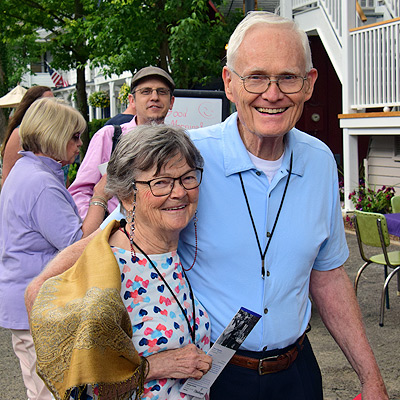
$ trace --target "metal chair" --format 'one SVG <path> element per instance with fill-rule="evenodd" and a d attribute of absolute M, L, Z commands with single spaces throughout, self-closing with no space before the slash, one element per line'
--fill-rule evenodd
<path fill-rule="evenodd" d="M 400 213 L 400 195 L 396 195 L 398 196 L 393 196 L 391 199 L 392 214 L 393 213 Z"/>
<path fill-rule="evenodd" d="M 374 263 L 379 265 L 383 265 L 385 281 L 382 290 L 380 310 L 380 318 L 379 325 L 383 327 L 384 321 L 385 298 L 386 300 L 386 308 L 389 309 L 389 298 L 388 285 L 393 276 L 400 271 L 400 251 L 387 252 L 387 248 L 390 244 L 390 239 L 384 214 L 359 211 L 355 211 L 353 220 L 355 227 L 360 254 L 362 258 L 365 262 L 359 270 L 355 279 L 354 286 L 356 294 L 358 283 L 362 273 L 368 265 Z M 375 255 L 367 258 L 364 251 L 364 246 L 369 246 L 381 248 L 383 253 Z M 400 290 L 400 274 L 398 274 L 398 290 Z M 388 275 L 388 267 L 394 270 Z"/>

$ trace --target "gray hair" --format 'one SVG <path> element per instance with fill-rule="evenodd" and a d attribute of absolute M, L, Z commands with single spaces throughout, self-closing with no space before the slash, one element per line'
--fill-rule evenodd
<path fill-rule="evenodd" d="M 307 34 L 303 30 L 298 27 L 294 21 L 282 17 L 273 13 L 262 11 L 251 11 L 246 16 L 237 26 L 235 30 L 229 39 L 226 58 L 227 60 L 227 66 L 234 67 L 238 49 L 242 42 L 247 32 L 256 25 L 265 25 L 269 26 L 278 25 L 285 29 L 292 30 L 298 35 L 303 47 L 306 67 L 306 72 L 309 72 L 313 67 L 312 62 L 311 51 Z"/>
<path fill-rule="evenodd" d="M 107 169 L 107 178 L 106 191 L 110 194 L 118 197 L 120 201 L 129 199 L 133 193 L 133 183 L 140 172 L 150 170 L 155 167 L 157 175 L 165 165 L 174 157 L 179 156 L 186 161 L 190 168 L 201 168 L 204 164 L 203 158 L 189 137 L 182 128 L 163 124 L 148 124 L 139 126 L 122 136 L 111 157 Z"/>

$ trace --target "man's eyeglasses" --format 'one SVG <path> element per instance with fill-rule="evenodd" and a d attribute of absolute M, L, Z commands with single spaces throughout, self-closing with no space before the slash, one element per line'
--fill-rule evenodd
<path fill-rule="evenodd" d="M 170 89 L 166 88 L 156 88 L 144 87 L 146 88 L 141 88 L 134 91 L 133 94 L 137 92 L 144 96 L 149 96 L 154 92 L 152 91 L 156 91 L 158 96 L 166 96 L 170 94 Z"/>
<path fill-rule="evenodd" d="M 275 82 L 282 93 L 287 94 L 292 94 L 300 92 L 304 86 L 304 82 L 308 77 L 304 77 L 293 75 L 278 75 L 273 77 L 276 79 L 271 79 L 271 77 L 266 75 L 249 75 L 244 77 L 240 75 L 232 68 L 228 67 L 231 71 L 237 75 L 243 82 L 244 88 L 247 92 L 254 94 L 261 94 L 267 91 L 271 83 L 271 82 Z"/>
<path fill-rule="evenodd" d="M 202 178 L 203 168 L 197 168 L 190 171 L 177 178 L 167 177 L 163 177 L 157 178 L 147 181 L 134 181 L 135 184 L 147 184 L 150 189 L 152 194 L 157 197 L 165 196 L 169 195 L 172 191 L 176 180 L 178 180 L 182 187 L 187 190 L 191 190 L 196 188 L 200 185 Z"/>

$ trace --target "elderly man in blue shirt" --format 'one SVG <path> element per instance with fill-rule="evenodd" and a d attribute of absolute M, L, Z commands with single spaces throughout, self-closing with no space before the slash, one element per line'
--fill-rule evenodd
<path fill-rule="evenodd" d="M 303 110 L 304 102 L 310 99 L 318 73 L 312 66 L 311 53 L 307 37 L 293 22 L 266 12 L 252 12 L 239 24 L 228 43 L 227 65 L 222 69 L 226 95 L 236 106 L 237 111 L 223 123 L 189 132 L 205 161 L 204 176 L 198 206 L 197 237 L 192 224 L 182 232 L 178 250 L 185 265 L 190 265 L 196 254 L 196 265 L 188 272 L 194 291 L 208 311 L 212 326 L 212 341 L 216 340 L 235 313 L 243 306 L 261 314 L 262 318 L 211 388 L 211 400 L 273 399 L 323 400 L 321 374 L 306 334 L 311 314 L 311 296 L 325 324 L 358 375 L 361 383 L 363 400 L 388 400 L 388 395 L 372 351 L 368 343 L 353 288 L 342 266 L 348 256 L 340 207 L 336 163 L 329 148 L 318 140 L 294 128 Z M 76 259 L 85 244 L 81 243 L 60 257 L 49 269 L 48 275 L 64 270 Z M 38 279 L 27 293 L 28 306 L 40 284 Z"/>

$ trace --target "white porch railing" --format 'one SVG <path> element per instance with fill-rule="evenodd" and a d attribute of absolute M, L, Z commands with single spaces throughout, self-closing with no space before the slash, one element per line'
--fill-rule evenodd
<path fill-rule="evenodd" d="M 311 7 L 320 7 L 324 12 L 327 16 L 327 18 L 339 41 L 340 44 L 342 36 L 342 2 L 337 0 L 313 0 L 315 1 L 307 0 L 292 0 L 292 8 L 294 12 L 305 11 Z"/>
<path fill-rule="evenodd" d="M 324 9 L 325 13 L 327 14 L 330 21 L 340 42 L 342 41 L 342 1 L 332 0 L 320 0 L 320 5 L 322 9 Z"/>
<path fill-rule="evenodd" d="M 389 9 L 392 16 L 394 18 L 400 17 L 400 4 L 399 0 L 385 0 L 384 2 L 387 8 Z"/>
<path fill-rule="evenodd" d="M 297 9 L 313 5 L 314 4 L 319 2 L 316 0 L 292 0 L 292 7 L 294 10 Z"/>
<path fill-rule="evenodd" d="M 356 28 L 350 31 L 350 45 L 353 56 L 352 63 L 353 64 L 349 86 L 351 95 L 349 99 L 351 108 L 357 110 L 368 108 L 400 106 L 400 17 L 387 22 L 379 23 Z M 334 0 L 292 0 L 292 7 L 294 12 L 304 12 L 308 9 L 318 7 L 323 10 L 341 46 L 344 40 L 343 19 L 342 1 Z M 400 16 L 400 0 L 384 0 L 385 5 L 392 15 Z M 374 9 L 384 2 L 376 0 L 359 0 L 362 9 Z M 355 21 L 353 26 L 357 26 L 360 21 Z"/>
<path fill-rule="evenodd" d="M 353 76 L 354 88 L 352 109 L 391 106 L 400 106 L 400 18 L 390 22 L 363 28 L 355 28 L 350 33 L 353 50 L 353 66 L 354 64 Z"/>

